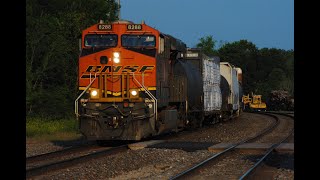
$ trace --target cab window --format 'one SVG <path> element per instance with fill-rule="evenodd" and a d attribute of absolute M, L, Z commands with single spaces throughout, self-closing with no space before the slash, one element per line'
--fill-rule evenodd
<path fill-rule="evenodd" d="M 121 38 L 121 43 L 123 47 L 155 47 L 156 43 L 155 36 L 151 35 L 122 35 Z"/>
<path fill-rule="evenodd" d="M 114 34 L 89 34 L 85 36 L 84 41 L 84 46 L 87 47 L 92 47 L 96 46 L 103 47 L 115 47 L 117 46 L 117 42 L 118 36 Z"/>

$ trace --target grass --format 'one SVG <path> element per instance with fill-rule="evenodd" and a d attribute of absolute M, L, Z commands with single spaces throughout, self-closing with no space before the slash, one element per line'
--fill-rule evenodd
<path fill-rule="evenodd" d="M 26 137 L 29 138 L 43 140 L 55 140 L 59 139 L 60 140 L 68 140 L 77 138 L 81 137 L 81 136 L 78 130 L 78 124 L 77 120 L 71 118 L 67 119 L 61 119 L 55 120 L 47 118 L 35 118 L 27 117 L 26 120 L 27 120 L 26 125 Z"/>

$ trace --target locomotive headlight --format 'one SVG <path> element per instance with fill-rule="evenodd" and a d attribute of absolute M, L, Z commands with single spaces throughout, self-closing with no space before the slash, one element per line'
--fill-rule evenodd
<path fill-rule="evenodd" d="M 99 98 L 99 94 L 97 90 L 93 90 L 90 92 L 91 98 Z"/>
<path fill-rule="evenodd" d="M 137 92 L 138 91 L 135 90 L 131 91 L 131 94 L 134 96 L 138 95 L 137 94 Z"/>
<path fill-rule="evenodd" d="M 119 63 L 120 61 L 120 59 L 115 57 L 113 59 L 114 63 Z"/>
<path fill-rule="evenodd" d="M 118 52 L 113 52 L 113 59 L 114 63 L 119 63 L 120 61 L 120 53 Z"/>
<path fill-rule="evenodd" d="M 130 92 L 130 98 L 138 98 L 138 90 L 136 89 L 131 89 Z"/>
<path fill-rule="evenodd" d="M 120 56 L 119 52 L 114 52 L 113 55 L 115 58 L 119 58 Z"/>
<path fill-rule="evenodd" d="M 98 94 L 96 90 L 94 90 L 91 92 L 91 96 L 95 96 L 94 97 L 98 95 L 96 94 Z"/>

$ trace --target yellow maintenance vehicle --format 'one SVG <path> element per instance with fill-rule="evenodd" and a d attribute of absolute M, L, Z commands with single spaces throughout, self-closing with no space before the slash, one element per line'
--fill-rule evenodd
<path fill-rule="evenodd" d="M 251 97 L 248 95 L 243 95 L 242 99 L 243 105 L 244 112 L 245 111 L 266 111 L 267 105 L 266 107 L 266 103 L 262 102 L 261 97 L 263 96 L 261 95 L 255 95 L 252 93 L 251 92 Z"/>

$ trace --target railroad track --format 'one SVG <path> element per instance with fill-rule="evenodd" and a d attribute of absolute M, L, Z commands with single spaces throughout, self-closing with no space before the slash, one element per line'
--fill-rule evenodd
<path fill-rule="evenodd" d="M 253 142 L 265 136 L 271 132 L 279 125 L 280 121 L 279 117 L 275 115 L 268 113 L 258 113 L 260 114 L 264 114 L 268 116 L 270 116 L 274 118 L 274 122 L 264 130 L 260 133 L 255 136 L 242 141 L 225 149 L 225 150 L 214 155 L 184 171 L 170 178 L 171 179 L 180 179 L 195 176 L 205 169 L 208 165 L 209 163 L 211 164 L 218 161 L 223 159 L 223 155 L 226 156 L 224 155 L 234 152 L 238 152 L 234 150 L 236 147 L 245 143 Z M 286 138 L 278 142 L 273 144 L 267 151 L 263 157 L 244 173 L 242 178 L 247 178 L 247 176 L 251 174 L 259 165 L 263 160 L 264 159 L 282 142 L 286 140 L 290 135 L 291 137 L 291 132 Z M 290 115 L 285 115 L 287 116 L 292 118 L 292 116 Z"/>
<path fill-rule="evenodd" d="M 279 147 L 280 144 L 285 142 L 289 140 L 293 136 L 294 132 L 294 129 L 292 129 L 288 136 L 276 143 L 271 147 L 268 149 L 264 156 L 257 161 L 251 168 L 242 175 L 239 179 L 243 180 L 244 179 L 248 179 L 252 177 L 264 163 L 273 153 L 277 147 Z M 272 114 L 278 114 L 284 116 L 289 117 L 293 119 L 295 117 L 293 116 L 288 114 L 274 113 Z"/>
<path fill-rule="evenodd" d="M 30 178 L 32 177 L 41 175 L 47 172 L 50 172 L 66 168 L 81 163 L 94 159 L 108 155 L 119 153 L 128 150 L 128 145 L 131 143 L 126 143 L 120 146 L 114 147 L 101 147 L 103 146 L 93 144 L 81 146 L 76 146 L 57 151 L 52 152 L 33 156 L 26 158 L 26 178 Z M 183 131 L 175 133 L 164 134 L 150 139 L 146 139 L 146 141 L 154 139 L 162 140 L 166 140 L 171 138 L 185 134 L 197 132 L 200 129 L 195 129 L 197 130 L 187 131 L 188 132 Z"/>
<path fill-rule="evenodd" d="M 49 171 L 53 171 L 65 168 L 94 159 L 102 157 L 109 155 L 118 153 L 126 151 L 128 149 L 127 144 L 115 147 L 103 147 L 95 145 L 89 146 L 74 147 L 50 153 L 29 157 L 26 159 L 27 165 L 26 174 L 26 178 L 28 178 L 41 175 Z"/>
<path fill-rule="evenodd" d="M 282 115 L 286 116 L 289 115 L 293 116 L 292 115 L 294 116 L 294 111 L 288 111 L 280 112 L 272 111 L 268 111 L 265 113 L 269 113 Z"/>
<path fill-rule="evenodd" d="M 99 146 L 93 145 L 80 145 L 78 146 L 74 146 L 62 149 L 62 150 L 55 151 L 47 153 L 37 155 L 28 157 L 26 159 L 27 168 L 32 164 L 36 163 L 45 159 L 47 160 L 49 159 L 53 159 L 72 154 L 81 153 L 81 152 L 93 150 L 99 148 Z"/>

